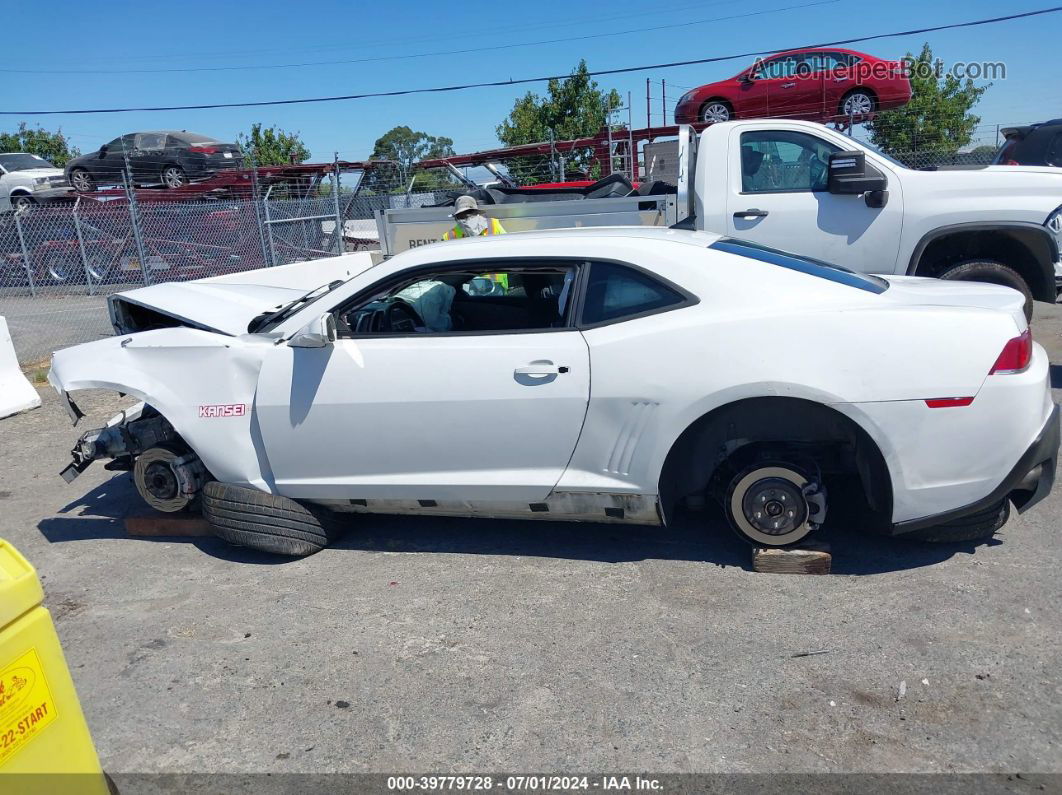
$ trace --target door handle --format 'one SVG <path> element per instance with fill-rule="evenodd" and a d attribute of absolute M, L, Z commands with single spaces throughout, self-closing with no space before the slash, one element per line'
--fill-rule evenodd
<path fill-rule="evenodd" d="M 789 83 L 783 84 L 781 86 L 782 89 L 786 89 L 794 87 L 797 84 L 793 82 Z"/>
<path fill-rule="evenodd" d="M 544 363 L 534 363 L 526 366 L 519 367 L 514 370 L 514 375 L 539 376 L 544 376 L 561 374 L 569 372 L 568 366 L 560 366 Z"/>
<path fill-rule="evenodd" d="M 751 208 L 744 211 L 733 212 L 733 218 L 765 217 L 768 215 L 768 211 L 761 210 L 756 208 Z"/>

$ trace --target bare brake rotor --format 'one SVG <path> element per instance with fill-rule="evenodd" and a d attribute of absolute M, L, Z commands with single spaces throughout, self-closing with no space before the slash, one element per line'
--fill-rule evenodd
<path fill-rule="evenodd" d="M 767 546 L 784 546 L 797 543 L 819 527 L 825 519 L 826 507 L 826 492 L 821 485 L 795 469 L 784 465 L 758 465 L 739 474 L 732 482 L 727 495 L 727 513 L 735 529 L 750 542 Z"/>

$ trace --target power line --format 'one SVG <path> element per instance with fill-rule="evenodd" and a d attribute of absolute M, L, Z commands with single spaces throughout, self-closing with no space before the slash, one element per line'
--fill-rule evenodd
<path fill-rule="evenodd" d="M 477 88 L 509 86 L 568 79 L 569 75 L 549 76 L 425 88 L 407 89 L 336 96 L 249 102 L 170 106 L 82 109 L 39 111 L 0 111 L 0 115 L 19 116 L 169 111 L 274 106 L 326 102 L 432 93 L 443 93 Z M 992 18 L 920 28 L 897 32 L 871 35 L 796 47 L 789 47 L 707 58 L 602 70 L 588 71 L 589 76 L 611 75 L 727 61 L 771 54 L 786 50 L 832 47 L 861 42 L 1000 23 L 1062 11 L 1061 6 Z"/>
<path fill-rule="evenodd" d="M 193 58 L 198 60 L 220 56 L 229 58 L 270 53 L 282 53 L 288 55 L 299 52 L 310 52 L 318 54 L 324 51 L 361 50 L 438 40 L 440 35 L 434 34 L 412 37 L 404 36 L 399 39 L 383 39 L 375 38 L 370 42 L 360 42 L 356 45 L 326 45 L 298 48 L 259 48 L 248 50 L 228 49 L 222 52 L 183 52 L 176 54 L 149 55 L 143 54 L 125 59 L 129 61 L 148 61 L 171 60 L 175 58 Z M 650 10 L 604 16 L 598 15 L 555 22 L 521 23 L 517 25 L 491 26 L 490 33 L 495 36 L 508 31 L 526 31 L 560 27 L 599 26 L 605 23 L 643 16 L 659 16 L 660 10 L 655 8 Z M 668 11 L 672 13 L 689 10 L 699 10 L 716 6 L 733 4 L 733 0 L 716 0 L 716 2 L 702 2 L 680 6 L 669 6 Z M 472 38 L 483 39 L 482 29 L 456 30 L 446 29 L 447 40 Z M 114 57 L 107 57 L 106 62 L 114 62 Z"/>
<path fill-rule="evenodd" d="M 143 74 L 248 71 L 274 69 L 284 69 L 358 64 L 374 62 L 458 55 L 571 42 L 635 34 L 739 19 L 836 3 L 841 0 L 816 0 L 808 3 L 712 18 L 612 32 L 519 43 L 510 43 L 482 47 L 401 55 L 388 55 L 346 60 L 334 60 L 281 64 L 168 68 L 160 69 L 136 69 L 102 70 L 83 69 L 69 70 L 40 70 L 0 69 L 0 73 L 9 73 L 43 75 L 74 74 Z"/>

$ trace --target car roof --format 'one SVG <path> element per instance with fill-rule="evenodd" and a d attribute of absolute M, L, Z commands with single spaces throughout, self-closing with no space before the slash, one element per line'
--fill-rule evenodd
<path fill-rule="evenodd" d="M 615 227 L 591 227 L 521 231 L 498 236 L 484 236 L 444 241 L 416 247 L 400 253 L 390 260 L 401 268 L 414 267 L 434 261 L 456 261 L 464 259 L 488 259 L 494 257 L 524 257 L 523 247 L 534 241 L 571 241 L 571 256 L 581 258 L 591 257 L 595 246 L 615 245 L 625 240 L 648 240 L 661 245 L 688 245 L 703 249 L 720 239 L 720 235 L 698 231 L 661 227 L 619 226 Z"/>

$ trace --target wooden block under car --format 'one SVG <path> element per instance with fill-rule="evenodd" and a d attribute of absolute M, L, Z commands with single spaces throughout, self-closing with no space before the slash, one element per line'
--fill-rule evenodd
<path fill-rule="evenodd" d="M 200 516 L 190 515 L 172 515 L 159 513 L 150 515 L 126 517 L 124 523 L 127 534 L 133 536 L 162 536 L 193 537 L 212 536 L 213 532 L 208 522 Z"/>
<path fill-rule="evenodd" d="M 832 558 L 829 544 L 821 542 L 808 541 L 798 547 L 788 548 L 772 548 L 754 547 L 752 551 L 752 566 L 754 571 L 765 573 L 809 574 L 830 574 Z"/>

